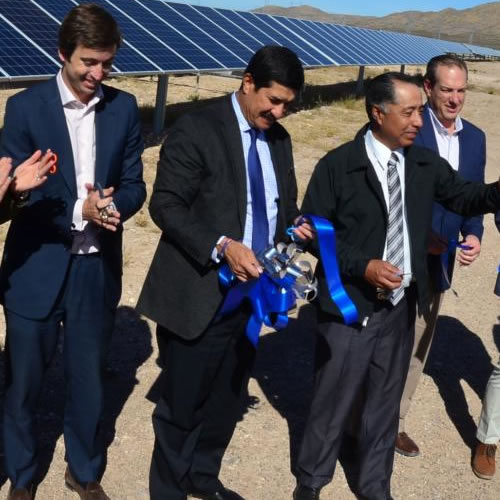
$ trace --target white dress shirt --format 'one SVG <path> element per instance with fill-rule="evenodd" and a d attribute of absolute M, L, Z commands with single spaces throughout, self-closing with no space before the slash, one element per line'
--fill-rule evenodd
<path fill-rule="evenodd" d="M 402 148 L 393 151 L 383 144 L 375 137 L 370 128 L 364 136 L 366 151 L 369 159 L 373 167 L 382 188 L 382 189 L 388 213 L 389 209 L 389 195 L 387 177 L 387 165 L 392 153 L 395 153 L 398 158 L 397 170 L 400 181 L 403 206 L 403 230 L 404 252 L 404 269 L 400 269 L 404 275 L 402 281 L 402 287 L 408 287 L 411 279 L 411 257 L 405 198 L 405 159 Z M 386 242 L 383 255 L 383 260 L 386 260 L 387 248 L 387 240 Z"/>
<path fill-rule="evenodd" d="M 455 120 L 455 128 L 454 132 L 450 134 L 446 127 L 440 122 L 433 111 L 430 106 L 428 108 L 435 135 L 440 156 L 446 160 L 447 160 L 454 170 L 458 171 L 459 165 L 459 132 L 463 129 L 463 125 L 460 116 L 457 116 Z"/>
<path fill-rule="evenodd" d="M 99 246 L 96 232 L 98 228 L 82 219 L 83 201 L 87 198 L 88 192 L 85 186 L 86 183 L 94 185 L 95 177 L 96 142 L 95 137 L 95 108 L 97 104 L 103 97 L 102 88 L 98 87 L 95 95 L 87 105 L 78 100 L 63 81 L 61 70 L 57 75 L 56 79 L 62 103 L 71 142 L 75 171 L 76 185 L 78 198 L 74 205 L 72 223 L 73 236 L 72 253 L 77 254 L 85 254 L 99 252 Z"/>

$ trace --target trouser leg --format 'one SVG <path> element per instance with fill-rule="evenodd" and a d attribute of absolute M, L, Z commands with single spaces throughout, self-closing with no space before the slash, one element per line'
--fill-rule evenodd
<path fill-rule="evenodd" d="M 104 451 L 99 435 L 99 429 L 103 408 L 103 393 L 105 357 L 110 343 L 114 319 L 115 309 L 111 307 L 105 299 L 105 289 L 100 256 L 74 256 L 71 266 L 64 298 L 66 317 L 64 323 L 64 364 L 66 383 L 66 400 L 64 422 L 64 436 L 68 463 L 75 478 L 81 482 L 89 482 L 98 480 L 101 474 L 104 461 Z"/>
<path fill-rule="evenodd" d="M 315 360 L 315 372 L 314 393 L 297 461 L 296 472 L 298 481 L 305 486 L 313 488 L 320 488 L 330 482 L 333 476 L 340 446 L 345 430 L 349 423 L 350 412 L 364 382 L 376 340 L 376 336 L 371 326 L 364 328 L 356 328 L 330 321 L 321 312 L 318 319 L 318 327 Z"/>
<path fill-rule="evenodd" d="M 223 456 L 235 430 L 236 424 L 242 413 L 243 407 L 247 399 L 248 393 L 247 389 L 251 371 L 253 367 L 255 358 L 255 349 L 244 335 L 232 336 L 221 365 L 214 381 L 213 386 L 207 401 L 203 419 L 203 423 L 193 456 L 192 464 L 189 474 L 189 481 L 195 490 L 202 491 L 213 491 L 219 488 L 218 477 Z"/>
<path fill-rule="evenodd" d="M 150 492 L 152 500 L 178 500 L 185 499 L 189 489 L 196 485 L 191 484 L 190 473 L 195 462 L 201 470 L 208 468 L 216 474 L 219 472 L 214 470 L 213 464 L 219 464 L 224 450 L 203 449 L 208 447 L 211 442 L 227 439 L 227 428 L 228 422 L 234 427 L 230 413 L 221 420 L 219 430 L 216 422 L 212 422 L 216 414 L 212 414 L 213 405 L 219 404 L 223 407 L 218 410 L 222 413 L 225 405 L 232 406 L 232 393 L 227 401 L 223 396 L 224 391 L 233 393 L 231 384 L 234 376 L 226 374 L 225 356 L 242 336 L 248 316 L 240 311 L 236 313 L 209 326 L 201 336 L 194 340 L 185 340 L 158 326 L 157 333 L 161 359 L 165 365 L 161 375 L 161 395 L 153 414 L 153 425 L 155 433 L 155 441 L 150 472 Z M 216 475 L 210 481 L 216 490 L 220 485 Z M 224 378 L 226 391 L 216 385 L 221 383 Z M 216 454 L 216 458 L 206 457 L 212 452 Z M 207 433 L 203 434 L 205 423 L 207 424 Z M 237 388 L 235 393 L 241 393 L 241 388 Z M 196 452 L 199 441 L 201 449 Z"/>
<path fill-rule="evenodd" d="M 444 295 L 443 291 L 438 293 L 432 293 L 429 313 L 416 317 L 415 322 L 415 338 L 406 381 L 400 405 L 399 420 L 399 432 L 405 432 L 405 419 L 409 410 L 411 403 L 420 379 L 430 350 L 435 331 L 440 308 Z"/>
<path fill-rule="evenodd" d="M 35 432 L 35 415 L 38 398 L 42 387 L 44 373 L 52 358 L 57 345 L 60 315 L 55 313 L 49 319 L 42 321 L 30 320 L 17 315 L 5 308 L 7 332 L 6 349 L 6 384 L 4 406 L 4 425 L 3 429 L 6 472 L 14 487 L 25 487 L 33 481 L 37 466 L 37 448 Z"/>
<path fill-rule="evenodd" d="M 500 361 L 495 365 L 487 385 L 485 395 L 483 399 L 483 404 L 476 435 L 478 440 L 485 444 L 497 444 L 500 439 Z"/>
<path fill-rule="evenodd" d="M 370 364 L 365 389 L 365 401 L 362 414 L 360 431 L 358 436 L 359 454 L 358 474 L 356 492 L 360 499 L 379 500 L 387 500 L 391 498 L 390 489 L 390 479 L 392 474 L 394 455 L 394 447 L 397 430 L 399 404 L 404 385 L 404 376 L 407 372 L 413 343 L 415 304 L 411 297 L 396 306 L 381 321 L 379 334 Z"/>

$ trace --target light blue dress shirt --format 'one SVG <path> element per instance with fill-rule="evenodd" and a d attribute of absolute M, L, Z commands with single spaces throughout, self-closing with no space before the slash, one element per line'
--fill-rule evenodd
<path fill-rule="evenodd" d="M 259 130 L 257 136 L 257 142 L 256 144 L 263 175 L 265 190 L 266 208 L 269 230 L 269 245 L 274 245 L 274 237 L 276 230 L 279 198 L 276 178 L 270 151 L 265 132 Z M 242 112 L 235 93 L 232 93 L 232 103 L 239 127 L 242 142 L 246 172 L 246 193 L 247 197 L 245 223 L 243 239 L 242 243 L 251 249 L 252 245 L 252 233 L 253 225 L 252 200 L 248 170 L 248 154 L 251 142 L 250 133 L 251 127 Z M 219 261 L 215 247 L 212 253 L 212 259 L 217 262 Z M 227 235 L 224 235 L 219 238 L 218 243 Z"/>

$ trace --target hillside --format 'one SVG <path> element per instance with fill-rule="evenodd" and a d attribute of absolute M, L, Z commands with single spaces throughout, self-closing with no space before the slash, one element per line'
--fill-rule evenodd
<path fill-rule="evenodd" d="M 459 10 L 450 8 L 435 12 L 426 12 L 410 11 L 394 13 L 383 17 L 361 16 L 328 13 L 316 8 L 307 5 L 287 8 L 275 6 L 266 6 L 253 11 L 256 12 L 293 17 L 379 29 L 392 31 L 407 32 L 418 35 L 469 43 L 500 49 L 500 2 L 492 2 L 467 9 Z"/>

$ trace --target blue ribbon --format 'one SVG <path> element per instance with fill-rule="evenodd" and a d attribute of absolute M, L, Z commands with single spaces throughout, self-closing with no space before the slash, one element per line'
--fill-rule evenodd
<path fill-rule="evenodd" d="M 287 311 L 295 305 L 296 298 L 292 288 L 296 278 L 288 274 L 283 279 L 272 277 L 264 272 L 259 278 L 243 282 L 237 280 L 227 264 L 223 264 L 219 271 L 219 281 L 224 288 L 229 290 L 218 313 L 218 317 L 230 314 L 240 307 L 244 300 L 249 300 L 252 307 L 252 313 L 246 326 L 246 335 L 255 348 L 258 343 L 259 335 L 263 324 L 278 330 L 284 328 L 288 322 Z M 321 261 L 327 281 L 330 296 L 339 309 L 344 318 L 345 323 L 349 324 L 357 321 L 358 315 L 357 309 L 345 291 L 340 279 L 340 275 L 337 262 L 336 251 L 335 230 L 329 221 L 320 217 L 309 215 L 307 218 L 315 228 L 320 249 Z"/>
<path fill-rule="evenodd" d="M 358 321 L 358 312 L 355 305 L 347 294 L 341 282 L 337 259 L 335 232 L 333 225 L 327 220 L 321 217 L 310 215 L 304 216 L 310 220 L 315 229 L 321 258 L 320 260 L 324 271 L 330 296 L 333 301 L 339 309 L 347 325 Z"/>
<path fill-rule="evenodd" d="M 226 263 L 219 271 L 219 281 L 223 287 L 229 289 L 218 316 L 224 316 L 233 312 L 241 305 L 244 300 L 249 300 L 252 307 L 252 313 L 246 326 L 246 334 L 253 346 L 257 346 L 261 328 L 263 324 L 274 328 L 278 330 L 284 328 L 288 322 L 287 311 L 295 305 L 296 299 L 291 287 L 296 278 L 289 277 L 282 279 L 274 279 L 264 272 L 259 278 L 239 283 Z"/>

